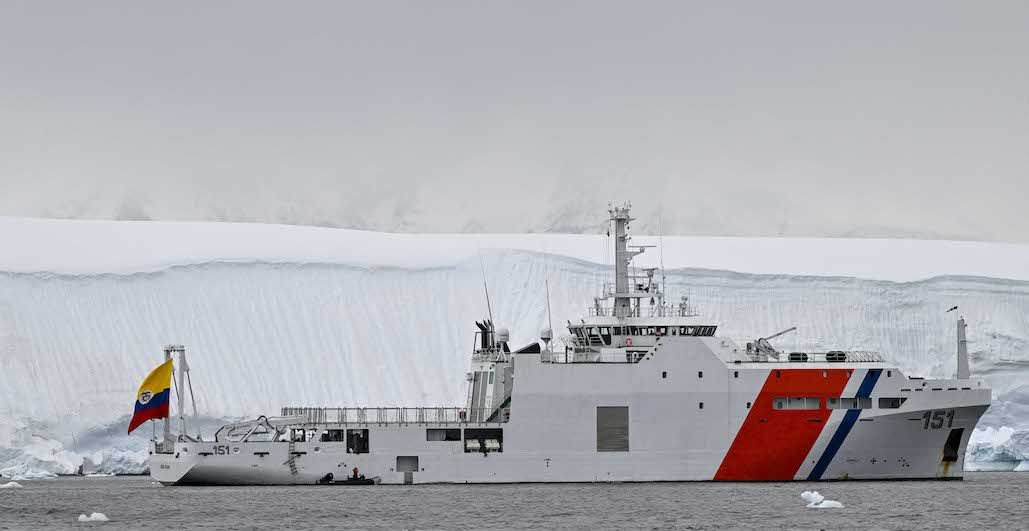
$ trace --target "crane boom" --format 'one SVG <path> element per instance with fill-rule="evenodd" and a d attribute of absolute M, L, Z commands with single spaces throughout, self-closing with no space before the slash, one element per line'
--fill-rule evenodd
<path fill-rule="evenodd" d="M 779 332 L 766 337 L 767 338 L 763 338 L 767 340 L 773 339 L 780 336 L 793 331 L 797 330 L 796 326 L 783 330 Z"/>

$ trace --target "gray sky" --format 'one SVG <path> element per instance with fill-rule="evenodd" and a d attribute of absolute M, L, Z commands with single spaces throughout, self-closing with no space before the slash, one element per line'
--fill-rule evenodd
<path fill-rule="evenodd" d="M 1029 241 L 1029 66 L 1029 2 L 428 2 L 4 2 L 0 9 L 0 215 L 86 218 L 234 220 L 326 225 L 404 231 L 600 231 L 607 200 L 633 199 L 645 230 L 679 234 L 916 236 Z"/>

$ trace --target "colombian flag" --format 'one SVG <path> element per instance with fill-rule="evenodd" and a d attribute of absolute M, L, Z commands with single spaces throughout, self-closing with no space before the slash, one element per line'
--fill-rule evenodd
<path fill-rule="evenodd" d="M 139 388 L 133 416 L 128 427 L 128 433 L 130 433 L 145 421 L 154 419 L 165 418 L 169 416 L 170 391 L 172 375 L 172 361 L 170 359 L 156 368 L 148 375 Z"/>

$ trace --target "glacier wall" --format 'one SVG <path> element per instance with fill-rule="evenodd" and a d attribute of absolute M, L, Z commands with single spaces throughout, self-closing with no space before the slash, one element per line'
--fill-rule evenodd
<path fill-rule="evenodd" d="M 181 343 L 187 345 L 200 414 L 215 420 L 277 411 L 282 405 L 440 405 L 461 403 L 475 320 L 486 316 L 479 259 L 465 258 L 452 265 L 412 268 L 334 264 L 212 262 L 176 266 L 157 271 L 117 274 L 0 273 L 0 469 L 44 468 L 64 473 L 85 455 L 117 469 L 122 461 L 139 465 L 145 434 L 122 436 L 141 377 L 160 361 L 162 344 Z M 881 351 L 908 374 L 941 377 L 955 372 L 954 315 L 943 311 L 956 304 L 967 318 L 972 372 L 990 381 L 997 400 L 982 425 L 1024 431 L 1029 423 L 1029 282 L 971 277 L 939 277 L 912 283 L 837 277 L 746 274 L 712 270 L 676 269 L 667 272 L 667 292 L 688 294 L 706 321 L 721 325 L 720 334 L 743 341 L 795 325 L 801 330 L 775 342 L 782 350 L 842 348 Z M 560 335 L 565 321 L 581 317 L 611 273 L 607 266 L 575 258 L 524 251 L 487 250 L 482 259 L 497 324 L 511 329 L 513 344 L 533 342 L 547 322 L 545 282 L 549 278 L 554 327 Z M 977 446 L 984 460 L 993 455 Z"/>

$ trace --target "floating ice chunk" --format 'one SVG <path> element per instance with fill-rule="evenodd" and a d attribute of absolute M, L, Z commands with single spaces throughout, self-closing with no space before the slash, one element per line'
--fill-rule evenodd
<path fill-rule="evenodd" d="M 0 484 L 0 489 L 22 488 L 22 485 L 15 481 L 10 481 L 10 482 L 2 484 Z"/>
<path fill-rule="evenodd" d="M 78 518 L 78 522 L 108 522 L 109 518 L 105 514 L 98 512 L 94 512 L 89 515 L 84 514 L 80 514 Z"/>
<path fill-rule="evenodd" d="M 17 481 L 24 481 L 56 478 L 58 474 L 43 470 L 28 470 L 20 473 L 12 475 L 10 479 Z"/>
<path fill-rule="evenodd" d="M 805 491 L 800 495 L 804 501 L 808 502 L 807 507 L 810 508 L 844 508 L 843 504 L 834 500 L 826 500 L 825 497 L 816 491 Z"/>

